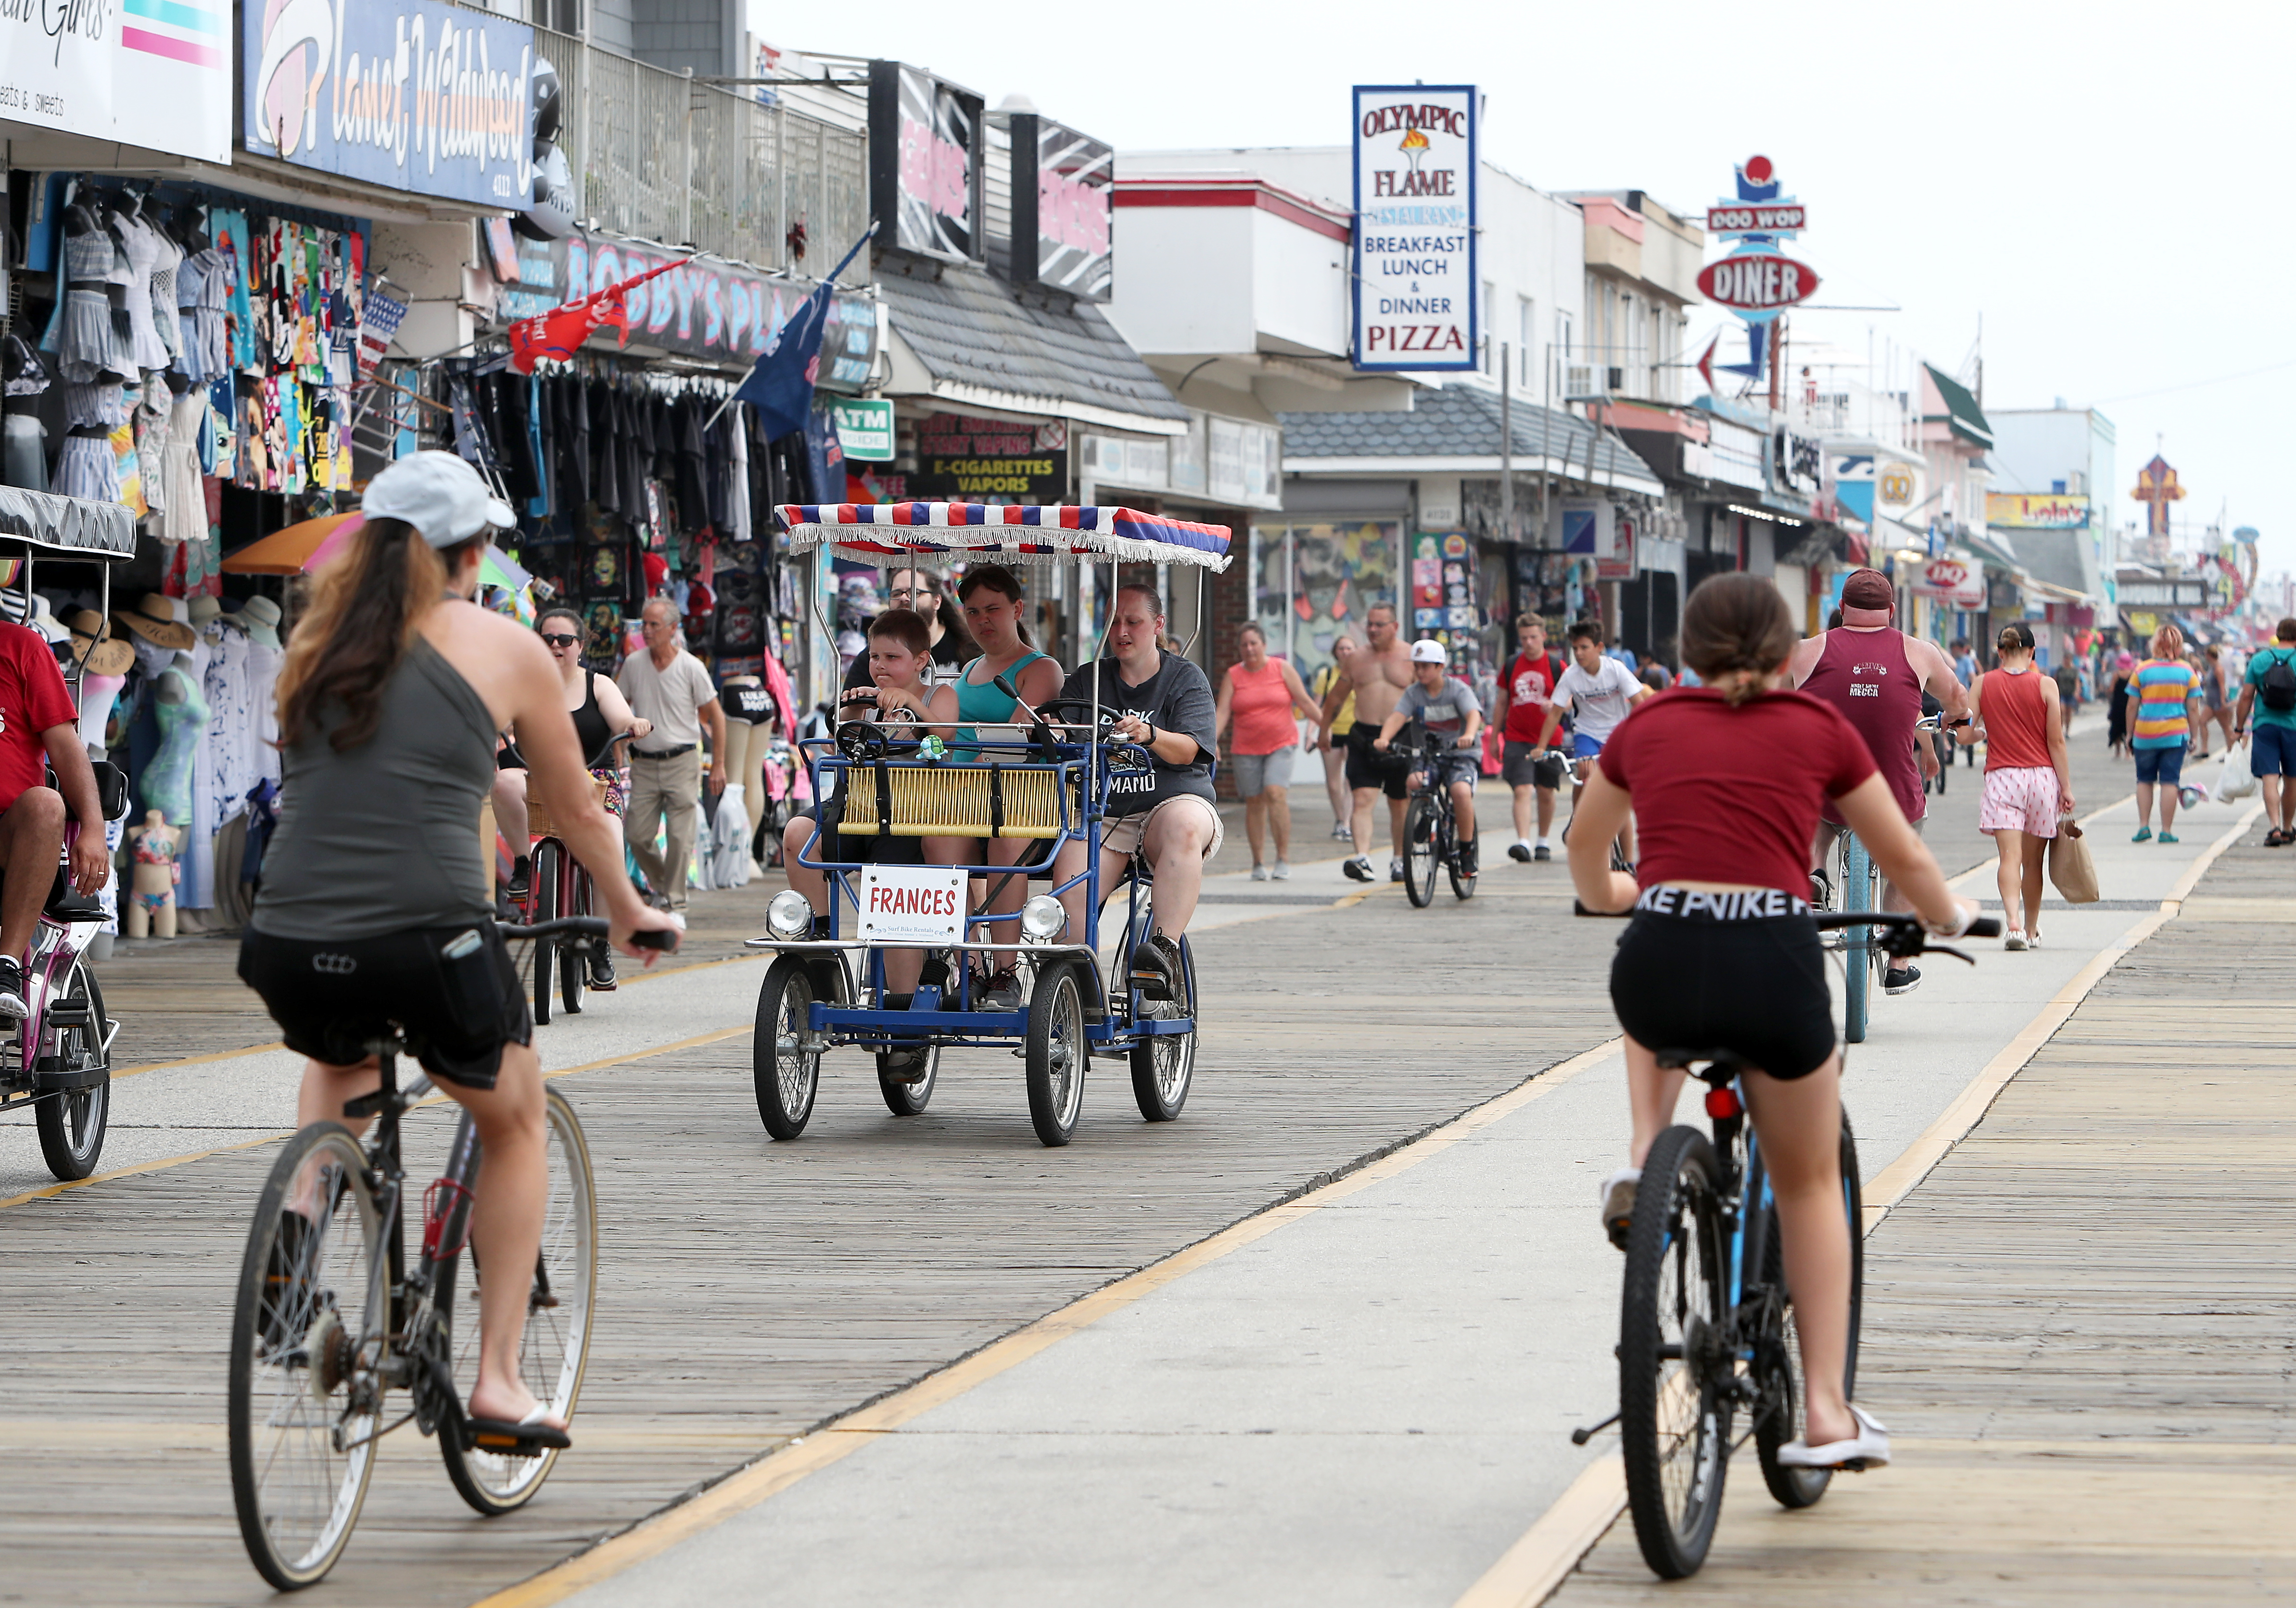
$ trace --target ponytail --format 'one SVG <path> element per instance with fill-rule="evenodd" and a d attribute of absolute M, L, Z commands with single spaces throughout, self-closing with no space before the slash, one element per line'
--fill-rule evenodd
<path fill-rule="evenodd" d="M 404 521 L 380 517 L 365 522 L 352 537 L 348 550 L 321 569 L 313 601 L 289 642 L 277 684 L 279 747 L 291 747 L 314 728 L 329 703 L 340 704 L 343 716 L 330 734 L 330 745 L 340 753 L 372 739 L 381 720 L 381 693 L 403 660 L 422 617 L 445 591 L 448 575 L 480 537 L 440 553 Z"/>

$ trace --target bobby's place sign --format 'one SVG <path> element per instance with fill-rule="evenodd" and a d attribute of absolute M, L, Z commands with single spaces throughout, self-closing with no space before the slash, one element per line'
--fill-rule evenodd
<path fill-rule="evenodd" d="M 1472 86 L 1357 86 L 1354 92 L 1354 193 L 1357 218 L 1354 240 L 1353 359 L 1357 369 L 1378 371 L 1472 370 L 1477 366 L 1477 93 Z"/>

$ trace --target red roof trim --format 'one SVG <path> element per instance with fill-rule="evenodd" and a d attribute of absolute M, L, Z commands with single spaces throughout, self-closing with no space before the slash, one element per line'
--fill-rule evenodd
<path fill-rule="evenodd" d="M 1251 178 L 1190 178 L 1119 179 L 1114 199 L 1117 207 L 1202 208 L 1249 207 L 1268 211 L 1275 217 L 1330 239 L 1345 242 L 1352 238 L 1347 215 L 1331 213 L 1315 204 Z"/>

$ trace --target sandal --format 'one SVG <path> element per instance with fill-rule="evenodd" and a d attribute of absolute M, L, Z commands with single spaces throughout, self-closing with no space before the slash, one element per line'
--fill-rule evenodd
<path fill-rule="evenodd" d="M 567 1449 L 572 1445 L 568 1432 L 541 1422 L 550 1408 L 540 1403 L 518 1422 L 466 1416 L 463 1427 L 465 1444 L 472 1449 L 487 1451 L 499 1456 L 529 1457 L 541 1456 L 545 1451 Z"/>

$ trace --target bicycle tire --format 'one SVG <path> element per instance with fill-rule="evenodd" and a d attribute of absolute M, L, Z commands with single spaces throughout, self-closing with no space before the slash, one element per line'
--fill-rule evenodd
<path fill-rule="evenodd" d="M 1844 930 L 1844 1038 L 1849 1044 L 1864 1043 L 1867 1033 L 1873 979 L 1872 956 L 1874 928 L 1859 926 Z M 1871 890 L 1873 877 L 1871 857 L 1854 834 L 1844 833 L 1841 841 L 1844 872 L 1842 896 L 1845 902 L 1863 896 L 1866 901 L 1861 908 L 1870 910 L 1875 907 Z"/>
<path fill-rule="evenodd" d="M 1188 1017 L 1192 1024 L 1185 1033 L 1146 1035 L 1129 1052 L 1129 1067 L 1136 1103 L 1144 1121 L 1167 1123 L 1178 1118 L 1191 1091 L 1199 1033 L 1193 1021 L 1198 997 L 1192 948 L 1184 933 L 1178 942 L 1182 963 L 1182 997 L 1171 1002 L 1144 1002 L 1144 1014 L 1163 1021 Z"/>
<path fill-rule="evenodd" d="M 1424 908 L 1431 905 L 1434 895 L 1437 853 L 1434 822 L 1436 807 L 1424 792 L 1414 797 L 1407 809 L 1404 831 L 1403 858 L 1406 895 L 1413 907 Z"/>
<path fill-rule="evenodd" d="M 556 945 L 561 999 L 567 1015 L 580 1014 L 589 959 L 588 942 L 562 942 Z M 563 855 L 568 896 L 564 902 L 568 916 L 591 915 L 591 882 L 586 871 L 569 855 Z"/>
<path fill-rule="evenodd" d="M 1443 859 L 1448 882 L 1456 898 L 1463 902 L 1473 898 L 1478 874 L 1463 872 L 1461 862 L 1471 845 L 1463 845 L 1455 841 L 1447 844 Z M 1480 833 L 1472 846 L 1480 853 Z"/>
<path fill-rule="evenodd" d="M 526 1325 L 521 1346 L 521 1374 L 529 1391 L 570 1426 L 586 1373 L 596 1287 L 597 1225 L 594 1174 L 584 1132 L 570 1103 L 556 1089 L 545 1089 L 545 1148 L 548 1191 L 536 1277 L 531 1281 Z M 449 1480 L 468 1505 L 482 1515 L 497 1516 L 522 1507 L 538 1490 L 560 1454 L 553 1448 L 534 1457 L 505 1457 L 468 1448 L 447 1428 L 438 1437 Z M 473 1248 L 466 1255 L 473 1274 L 462 1314 L 453 1303 L 464 1255 L 439 1263 L 434 1288 L 438 1310 L 446 1318 L 458 1399 L 465 1404 L 477 1380 L 479 1345 L 477 1259 Z"/>
<path fill-rule="evenodd" d="M 369 1185 L 367 1160 L 348 1128 L 332 1121 L 312 1123 L 290 1138 L 266 1180 L 243 1255 L 233 1324 L 227 1415 L 230 1478 L 240 1532 L 253 1565 L 267 1582 L 282 1591 L 308 1587 L 324 1577 L 338 1560 L 353 1530 L 371 1479 L 384 1392 L 379 1377 L 346 1371 L 346 1358 L 379 1355 L 389 1309 L 383 1223 Z M 291 1209 L 297 1198 L 311 1203 L 326 1198 L 324 1218 Z M 352 1438 L 347 1449 L 335 1438 L 346 1429 Z"/>
<path fill-rule="evenodd" d="M 1726 1327 L 1725 1256 L 1718 1194 L 1718 1164 L 1705 1135 L 1679 1125 L 1659 1135 L 1644 1161 L 1628 1235 L 1619 1349 L 1620 1424 L 1628 1505 L 1640 1550 L 1651 1570 L 1665 1579 L 1686 1579 L 1703 1564 L 1718 1518 L 1731 1441 L 1727 1377 L 1734 1369 Z"/>
<path fill-rule="evenodd" d="M 1790 1300 L 1776 1307 L 1780 1318 L 1777 1333 L 1761 1337 L 1765 1344 L 1776 1346 L 1784 1397 L 1777 1409 L 1765 1411 L 1754 1427 L 1758 1457 L 1767 1488 L 1781 1505 L 1792 1510 L 1815 1505 L 1830 1486 L 1833 1470 L 1786 1467 L 1776 1461 L 1777 1449 L 1806 1432 L 1804 1374 Z M 1862 1187 L 1853 1130 L 1844 1112 L 1841 1136 L 1841 1163 L 1851 1244 L 1850 1302 L 1844 1374 L 1844 1397 L 1854 1399 L 1862 1315 L 1864 1255 Z M 1764 1209 L 1761 1259 L 1763 1283 L 1782 1293 L 1785 1289 L 1783 1256 L 1775 1204 Z M 1763 1381 L 1764 1396 L 1770 1395 L 1774 1381 Z"/>
<path fill-rule="evenodd" d="M 534 907 L 532 924 L 552 922 L 560 916 L 559 865 L 564 852 L 554 840 L 545 839 L 536 847 L 530 863 L 529 875 Z M 551 1021 L 552 996 L 555 981 L 556 943 L 548 938 L 534 939 L 530 944 L 533 990 L 533 1014 L 537 1025 L 545 1025 Z"/>
<path fill-rule="evenodd" d="M 753 1075 L 758 1112 L 767 1132 L 777 1141 L 794 1140 L 801 1135 L 814 1110 L 818 1089 L 821 1051 L 805 1048 L 809 1009 L 817 998 L 815 973 L 801 956 L 784 954 L 773 963 L 760 989 L 753 1044 Z"/>
<path fill-rule="evenodd" d="M 1084 1018 L 1085 989 L 1076 964 L 1055 962 L 1038 972 L 1028 1006 L 1022 1053 L 1030 1120 L 1040 1142 L 1047 1147 L 1062 1147 L 1071 1141 L 1080 1115 L 1082 1091 L 1088 1054 Z"/>
<path fill-rule="evenodd" d="M 882 1052 L 875 1057 L 880 1094 L 890 1112 L 897 1117 L 921 1115 L 927 1108 L 937 1083 L 942 1046 L 936 1042 L 925 1046 L 928 1058 L 924 1078 L 911 1083 L 890 1076 L 886 1068 L 890 1057 Z"/>
<path fill-rule="evenodd" d="M 51 1009 L 52 1013 L 78 1018 L 58 1027 L 55 1056 L 69 1068 L 75 1061 L 84 1069 L 102 1068 L 102 1080 L 80 1087 L 64 1089 L 38 1100 L 34 1106 L 36 1128 L 44 1160 L 55 1178 L 70 1183 L 89 1177 L 97 1167 L 108 1132 L 111 1056 L 103 1040 L 109 1030 L 100 987 L 84 958 L 74 962 L 62 993 Z"/>

